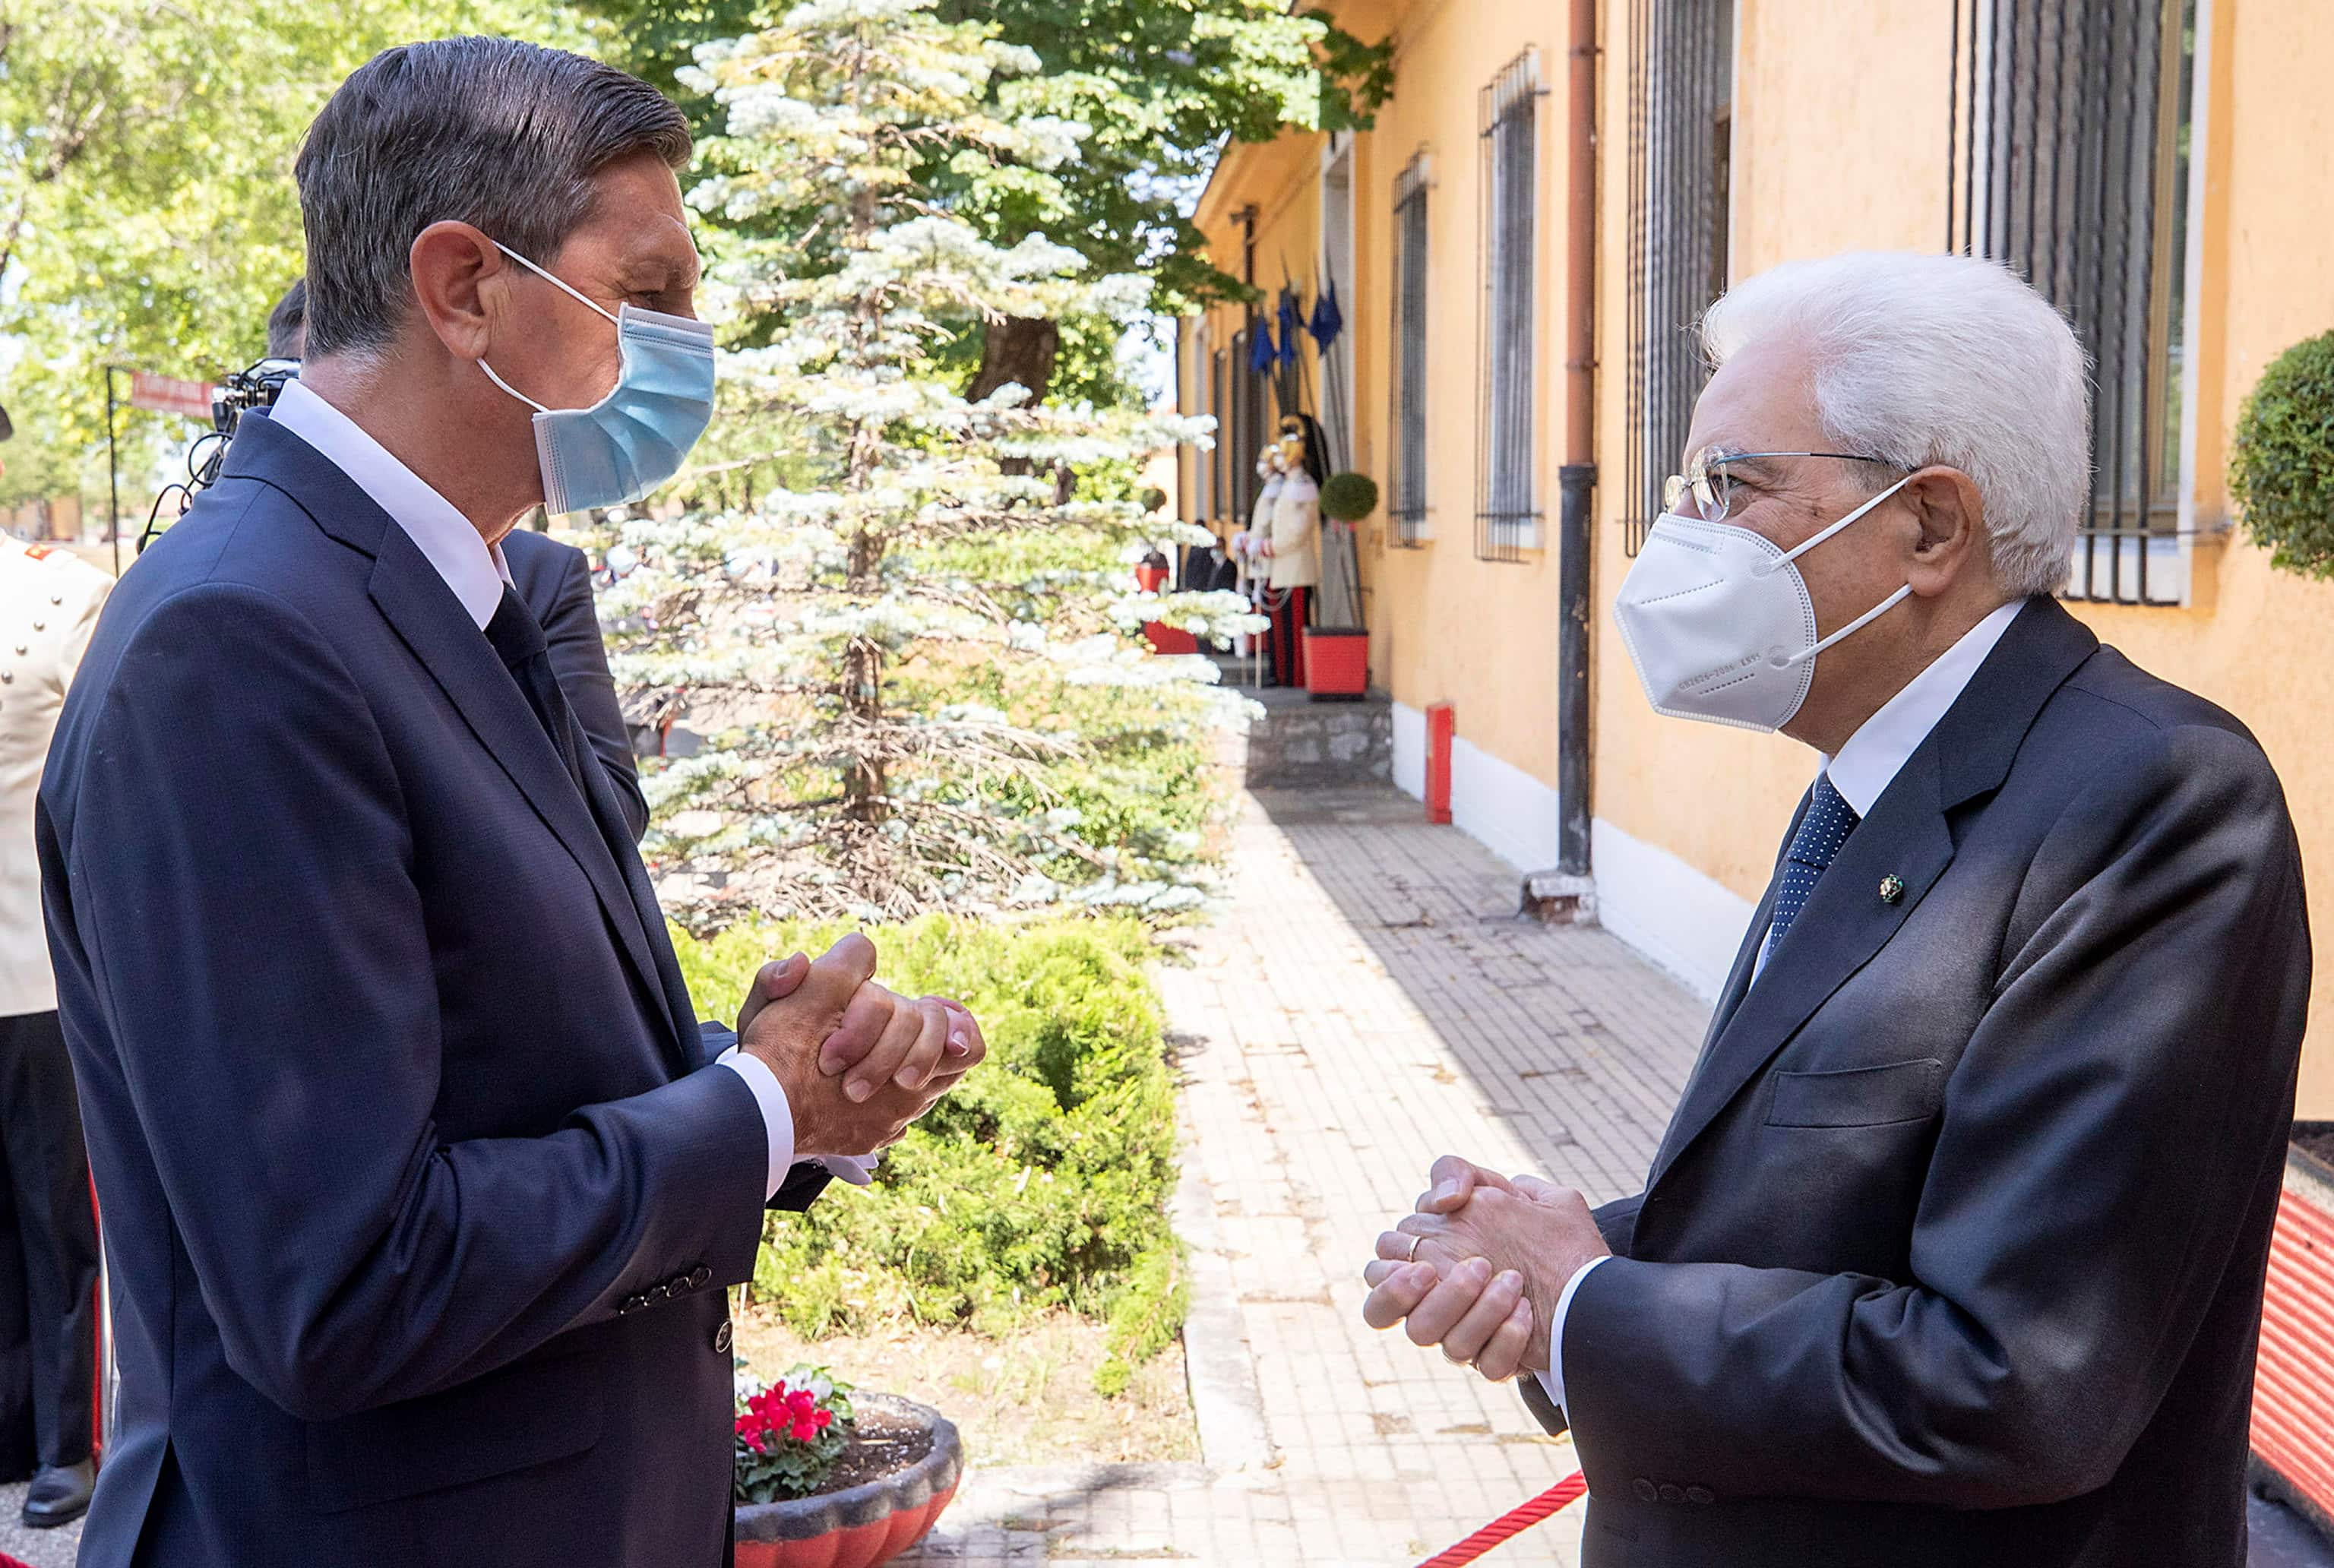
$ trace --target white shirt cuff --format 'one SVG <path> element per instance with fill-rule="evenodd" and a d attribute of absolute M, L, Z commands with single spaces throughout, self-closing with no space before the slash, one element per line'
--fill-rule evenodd
<path fill-rule="evenodd" d="M 1560 1409 L 1564 1408 L 1566 1400 L 1562 1357 L 1563 1331 L 1574 1296 L 1583 1281 L 1595 1267 L 1609 1259 L 1601 1255 L 1583 1265 L 1567 1280 L 1556 1306 L 1550 1332 L 1548 1370 L 1536 1374 L 1551 1400 Z"/>
<path fill-rule="evenodd" d="M 794 1162 L 794 1133 L 791 1111 L 783 1088 L 767 1064 L 734 1045 L 716 1058 L 716 1063 L 735 1071 L 746 1082 L 757 1101 L 765 1123 L 767 1146 L 767 1201 L 776 1195 Z"/>
<path fill-rule="evenodd" d="M 766 1202 L 776 1196 L 795 1162 L 794 1135 L 790 1105 L 780 1084 L 767 1063 L 733 1045 L 716 1058 L 716 1063 L 729 1067 L 742 1077 L 754 1094 L 766 1124 L 768 1155 Z M 879 1157 L 823 1157 L 818 1162 L 838 1178 L 856 1186 L 869 1186 Z"/>

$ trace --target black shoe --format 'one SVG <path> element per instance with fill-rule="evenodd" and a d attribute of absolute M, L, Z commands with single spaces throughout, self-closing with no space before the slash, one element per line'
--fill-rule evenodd
<path fill-rule="evenodd" d="M 86 1458 L 72 1466 L 42 1466 L 32 1479 L 22 1514 L 23 1525 L 36 1529 L 58 1527 L 83 1516 L 90 1505 L 94 1486 L 95 1468 L 93 1462 Z"/>

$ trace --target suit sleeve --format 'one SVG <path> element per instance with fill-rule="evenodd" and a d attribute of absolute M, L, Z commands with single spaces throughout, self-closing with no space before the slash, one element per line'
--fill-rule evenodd
<path fill-rule="evenodd" d="M 1910 1280 L 1616 1258 L 1595 1270 L 1575 1296 L 1566 1331 L 1567 1402 L 1593 1489 L 1603 1493 L 1648 1476 L 1710 1487 L 1714 1493 L 1984 1507 L 2041 1504 L 2085 1494 L 2109 1479 L 2167 1391 L 2224 1276 L 2266 1169 L 2281 1157 L 2310 968 L 2298 853 L 2276 777 L 2249 737 L 2201 725 L 2163 731 L 2098 759 L 2097 780 L 2055 823 L 2026 872 L 2004 940 L 1996 996 L 1952 1073 L 1912 1238 Z"/>
<path fill-rule="evenodd" d="M 551 578 L 555 594 L 548 604 L 530 605 L 541 624 L 552 669 L 566 700 L 581 724 L 615 794 L 635 842 L 646 830 L 650 815 L 607 659 L 591 584 L 588 561 L 582 552 L 562 545 L 561 570 Z"/>
<path fill-rule="evenodd" d="M 833 1178 L 833 1171 L 819 1160 L 793 1161 L 767 1206 L 770 1209 L 797 1212 L 806 1211 Z M 735 1031 L 728 1027 L 708 1021 L 699 1024 L 699 1036 L 705 1063 L 713 1063 L 738 1043 Z"/>
<path fill-rule="evenodd" d="M 74 923 L 136 1112 L 199 1286 L 236 1371 L 294 1416 L 320 1420 L 432 1391 L 491 1370 L 574 1326 L 608 1319 L 627 1297 L 702 1266 L 723 1286 L 751 1275 L 767 1178 L 766 1133 L 750 1088 L 728 1070 L 700 1070 L 637 1097 L 577 1110 L 549 1134 L 446 1140 L 431 1119 L 443 1066 L 433 960 L 399 777 L 362 695 L 330 644 L 280 600 L 243 587 L 202 586 L 158 606 L 127 645 L 92 719 L 67 861 Z M 558 1039 L 515 1039 L 513 1052 L 558 1052 Z"/>
<path fill-rule="evenodd" d="M 1601 1205 L 1591 1213 L 1610 1252 L 1618 1258 L 1629 1255 L 1635 1219 L 1644 1200 L 1641 1194 Z M 1516 1387 L 1529 1411 L 1549 1436 L 1561 1435 L 1570 1428 L 1566 1411 L 1553 1400 L 1538 1377 L 1527 1374 L 1516 1379 Z"/>

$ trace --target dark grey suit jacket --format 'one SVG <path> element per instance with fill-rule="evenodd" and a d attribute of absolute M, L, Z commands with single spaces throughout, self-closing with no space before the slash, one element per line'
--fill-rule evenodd
<path fill-rule="evenodd" d="M 602 639 L 591 582 L 589 562 L 581 550 L 523 527 L 513 531 L 501 542 L 505 561 L 516 590 L 542 627 L 553 669 L 563 692 L 601 763 L 635 842 L 647 828 L 648 811 Z"/>
<path fill-rule="evenodd" d="M 2049 600 L 2033 600 L 2012 624 L 1964 692 L 1849 838 L 1755 986 L 1747 983 L 1768 909 L 1757 913 L 1644 1194 L 1598 1212 L 1616 1257 L 1590 1274 L 1572 1302 L 1563 1350 L 1569 1415 L 1592 1493 L 1585 1560 L 1593 1568 L 2018 1564 L 2020 1568 L 2239 1568 L 2245 1559 L 2243 1469 L 2265 1256 L 2288 1131 L 2311 968 L 2300 861 L 2278 779 L 2257 743 L 2224 711 L 2136 669 Z"/>

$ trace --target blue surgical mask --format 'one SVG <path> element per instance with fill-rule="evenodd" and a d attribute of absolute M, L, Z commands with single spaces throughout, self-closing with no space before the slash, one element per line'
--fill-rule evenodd
<path fill-rule="evenodd" d="M 615 388 L 590 408 L 552 409 L 519 393 L 481 360 L 477 362 L 497 386 L 536 410 L 533 421 L 547 511 L 555 515 L 635 502 L 675 476 L 710 420 L 716 376 L 712 328 L 705 322 L 624 305 L 615 316 L 527 258 L 499 245 L 502 251 L 617 325 L 622 365 Z"/>

